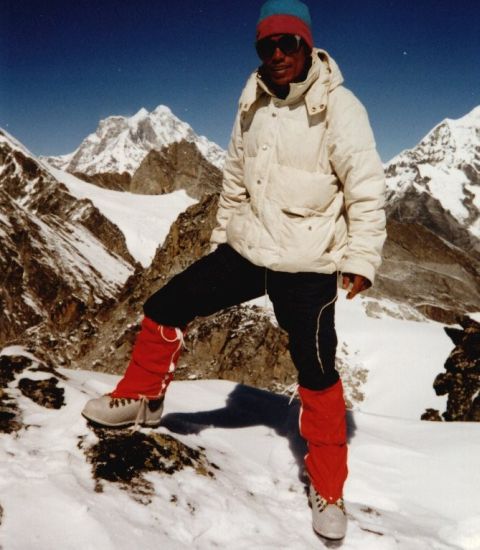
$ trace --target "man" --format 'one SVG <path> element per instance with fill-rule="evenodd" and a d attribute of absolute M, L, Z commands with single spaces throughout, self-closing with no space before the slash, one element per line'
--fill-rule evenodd
<path fill-rule="evenodd" d="M 90 401 L 82 412 L 89 420 L 111 427 L 134 423 L 157 426 L 161 417 L 163 399 L 181 349 L 183 332 L 194 317 L 206 315 L 268 293 L 280 326 L 288 332 L 290 354 L 298 371 L 299 393 L 301 402 L 300 429 L 309 446 L 305 462 L 309 478 L 314 531 L 327 538 L 341 539 L 346 533 L 346 517 L 342 494 L 347 468 L 345 405 L 341 382 L 335 367 L 336 336 L 334 324 L 334 305 L 337 295 L 337 272 L 341 272 L 348 300 L 369 287 L 373 282 L 385 236 L 385 218 L 383 209 L 384 175 L 365 110 L 353 94 L 341 86 L 343 78 L 335 62 L 325 51 L 313 48 L 309 10 L 300 0 L 268 0 L 262 7 L 258 24 L 256 48 L 263 65 L 249 79 L 241 97 L 224 170 L 224 180 L 212 242 L 213 251 L 190 267 L 149 298 L 144 307 L 145 315 L 126 374 L 111 394 Z"/>

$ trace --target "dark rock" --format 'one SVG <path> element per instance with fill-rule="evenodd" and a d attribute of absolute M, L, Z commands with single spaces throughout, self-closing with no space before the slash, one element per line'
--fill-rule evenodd
<path fill-rule="evenodd" d="M 14 380 L 16 376 L 32 364 L 32 360 L 24 356 L 2 355 L 0 358 L 0 433 L 11 433 L 20 430 L 22 426 L 20 415 L 17 405 L 7 388 L 8 384 Z"/>
<path fill-rule="evenodd" d="M 452 214 L 444 209 L 439 201 L 426 192 L 419 192 L 413 185 L 401 196 L 389 204 L 387 209 L 388 219 L 407 225 L 422 226 L 432 234 L 468 254 L 478 264 L 480 260 L 480 241 L 467 231 Z"/>
<path fill-rule="evenodd" d="M 39 405 L 47 408 L 60 409 L 65 404 L 64 397 L 64 388 L 57 388 L 58 378 L 52 377 L 45 380 L 32 380 L 28 378 L 23 378 L 19 380 L 18 387 L 22 393 L 24 395 Z"/>
<path fill-rule="evenodd" d="M 480 394 L 475 397 L 475 398 L 472 402 L 471 406 L 466 416 L 466 420 L 469 421 L 480 422 Z"/>
<path fill-rule="evenodd" d="M 446 421 L 480 421 L 480 401 L 479 397 L 480 385 L 480 324 L 470 319 L 462 320 L 463 331 L 449 328 L 445 330 L 454 343 L 455 347 L 445 362 L 445 372 L 438 374 L 434 382 L 434 388 L 437 395 L 448 395 L 446 411 L 442 414 Z"/>
<path fill-rule="evenodd" d="M 442 418 L 439 411 L 435 409 L 429 408 L 425 410 L 425 411 L 421 416 L 421 420 L 432 421 L 442 421 Z"/>
<path fill-rule="evenodd" d="M 69 361 L 75 361 L 75 367 L 98 370 L 111 373 L 122 373 L 126 368 L 142 314 L 142 304 L 153 292 L 165 284 L 169 279 L 208 252 L 210 235 L 215 221 L 215 215 L 218 195 L 206 195 L 199 203 L 192 206 L 180 216 L 172 226 L 163 246 L 158 249 L 150 267 L 127 282 L 123 295 L 119 297 L 114 307 L 107 311 L 104 322 L 97 323 L 98 329 L 91 337 L 83 335 L 78 337 L 82 344 L 70 347 L 66 351 L 69 355 Z"/>
<path fill-rule="evenodd" d="M 5 398 L 3 390 L 0 390 L 0 433 L 4 433 L 9 434 L 18 431 L 22 428 L 22 424 L 20 418 L 18 408 L 13 400 Z"/>
<path fill-rule="evenodd" d="M 102 481 L 116 482 L 123 489 L 128 491 L 136 499 L 143 503 L 148 504 L 155 492 L 153 484 L 143 476 L 149 472 L 156 472 L 171 475 L 187 467 L 193 468 L 197 474 L 214 478 L 214 470 L 219 468 L 208 461 L 203 450 L 191 448 L 178 440 L 168 435 L 153 432 L 146 434 L 129 430 L 111 430 L 99 428 L 93 428 L 99 439 L 98 443 L 84 450 L 88 460 L 92 464 L 93 476 L 97 481 L 97 492 L 102 490 Z M 81 439 L 79 446 L 84 448 L 84 443 Z"/>
<path fill-rule="evenodd" d="M 0 355 L 0 388 L 6 388 L 9 383 L 14 380 L 17 374 L 18 374 L 28 367 L 33 363 L 31 359 L 27 357 L 19 355 Z"/>
<path fill-rule="evenodd" d="M 288 348 L 288 337 L 286 333 L 273 324 L 268 314 L 257 307 L 237 306 L 221 312 L 208 318 L 197 318 L 189 327 L 186 337 L 186 348 L 179 362 L 177 378 L 192 378 L 197 372 L 200 378 L 225 379 L 263 388 L 280 388 L 294 383 L 296 379 L 296 371 L 291 360 Z"/>

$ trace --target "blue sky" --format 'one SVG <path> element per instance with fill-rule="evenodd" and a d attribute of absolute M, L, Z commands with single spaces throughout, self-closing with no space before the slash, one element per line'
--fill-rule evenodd
<path fill-rule="evenodd" d="M 168 105 L 177 116 L 191 124 L 195 131 L 226 147 L 229 137 L 239 95 L 245 80 L 258 63 L 253 46 L 256 22 L 262 1 L 194 0 L 61 0 L 3 0 L 0 24 L 0 124 L 37 154 L 62 154 L 74 150 L 86 135 L 94 131 L 100 119 L 112 115 L 132 115 L 142 107 L 152 110 L 159 104 Z M 446 117 L 459 118 L 480 103 L 480 12 L 476 0 L 453 0 L 306 0 L 311 12 L 316 45 L 325 49 L 336 59 L 345 77 L 345 83 L 367 106 L 382 158 L 386 161 L 404 148 L 412 147 L 436 124 Z"/>

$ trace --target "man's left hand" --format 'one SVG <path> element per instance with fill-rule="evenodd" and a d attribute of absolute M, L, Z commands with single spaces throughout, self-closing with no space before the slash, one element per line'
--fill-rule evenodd
<path fill-rule="evenodd" d="M 342 273 L 342 288 L 349 291 L 347 295 L 347 299 L 353 299 L 357 294 L 366 290 L 371 286 L 371 282 L 365 277 L 361 275 L 350 273 Z"/>

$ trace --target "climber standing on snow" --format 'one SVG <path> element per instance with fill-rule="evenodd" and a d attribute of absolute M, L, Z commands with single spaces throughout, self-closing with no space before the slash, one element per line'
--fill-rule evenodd
<path fill-rule="evenodd" d="M 299 394 L 301 402 L 300 430 L 308 445 L 305 463 L 309 478 L 314 531 L 327 538 L 340 539 L 345 535 L 347 523 L 342 493 L 347 473 L 346 413 L 341 381 L 335 368 L 336 338 L 334 319 L 338 272 L 349 300 L 372 285 L 385 238 L 384 175 L 364 106 L 342 84 L 343 78 L 334 60 L 323 50 L 313 47 L 309 8 L 299 0 L 268 0 L 262 7 L 256 31 L 256 49 L 262 65 L 250 76 L 242 93 L 226 159 L 216 225 L 211 237 L 212 252 L 186 269 L 148 299 L 144 306 L 145 316 L 125 375 L 112 393 L 88 402 L 82 415 L 104 426 L 121 426 L 137 422 L 152 427 L 160 422 L 165 394 L 181 350 L 183 333 L 194 317 L 204 316 L 268 293 L 280 326 L 288 333 L 290 354 L 298 371 Z"/>

